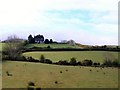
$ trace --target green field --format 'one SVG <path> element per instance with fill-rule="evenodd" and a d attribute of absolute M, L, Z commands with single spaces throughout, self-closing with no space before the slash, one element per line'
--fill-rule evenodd
<path fill-rule="evenodd" d="M 0 61 L 0 89 L 2 89 L 2 63 Z"/>
<path fill-rule="evenodd" d="M 8 61 L 3 63 L 3 71 L 2 76 L 3 83 L 2 81 L 3 88 L 26 88 L 28 84 L 29 80 L 30 81 L 34 82 L 36 87 L 47 88 L 84 88 L 117 88 L 118 86 L 118 69 L 116 68 L 101 68 L 103 69 L 92 67 L 88 67 L 70 66 L 61 66 L 45 64 L 37 63 L 22 62 L 12 61 Z M 6 71 L 13 75 L 11 76 L 7 76 Z M 55 84 L 55 82 L 56 81 L 59 83 Z M 62 71 L 62 73 L 59 72 Z M 66 71 L 67 70 L 69 71 Z"/>
<path fill-rule="evenodd" d="M 52 48 L 78 48 L 78 46 L 76 45 L 73 46 L 68 44 L 29 44 L 24 47 L 26 48 L 39 47 L 43 47 L 41 48 L 46 47 L 50 46 Z"/>
<path fill-rule="evenodd" d="M 2 51 L 2 43 L 0 43 L 0 51 Z"/>
<path fill-rule="evenodd" d="M 111 58 L 112 59 L 116 59 L 114 58 L 118 59 L 118 52 L 114 52 L 104 51 L 54 51 L 56 52 L 52 51 L 53 52 L 49 51 L 43 51 L 39 52 L 35 51 L 37 52 L 27 52 L 22 54 L 25 56 L 31 56 L 36 59 L 39 59 L 42 54 L 46 57 L 44 58 L 49 58 L 50 59 L 54 62 L 61 60 L 70 60 L 71 57 L 74 57 L 79 61 L 87 59 L 90 59 L 96 62 L 98 62 L 102 63 L 104 61 L 105 57 Z"/>
<path fill-rule="evenodd" d="M 2 50 L 5 45 L 5 43 L 0 43 L 0 51 L 2 51 Z"/>

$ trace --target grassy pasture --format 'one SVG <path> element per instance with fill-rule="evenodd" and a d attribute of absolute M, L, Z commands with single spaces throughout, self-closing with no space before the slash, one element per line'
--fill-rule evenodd
<path fill-rule="evenodd" d="M 50 46 L 52 48 L 78 48 L 78 46 L 77 45 L 73 46 L 68 44 L 29 44 L 24 47 L 26 48 L 39 47 L 46 47 Z"/>
<path fill-rule="evenodd" d="M 90 59 L 96 62 L 98 62 L 102 63 L 104 61 L 105 57 L 106 56 L 112 59 L 113 59 L 117 58 L 118 60 L 118 52 L 114 52 L 104 51 L 56 51 L 58 52 L 54 51 L 56 52 L 52 51 L 53 52 L 47 51 L 36 52 L 38 51 L 34 52 L 27 52 L 22 54 L 25 56 L 31 56 L 36 59 L 39 59 L 42 54 L 47 58 L 48 58 L 55 62 L 61 60 L 70 60 L 71 57 L 74 57 L 79 61 L 86 59 Z"/>
<path fill-rule="evenodd" d="M 29 80 L 30 81 L 34 82 L 36 87 L 47 88 L 84 88 L 117 88 L 118 84 L 118 69 L 116 68 L 105 68 L 99 69 L 101 68 L 88 67 L 70 66 L 62 66 L 52 65 L 37 63 L 22 62 L 12 61 L 8 61 L 3 63 L 3 71 L 2 76 L 3 83 L 2 81 L 3 87 L 4 88 L 26 88 L 28 84 Z M 6 71 L 13 75 L 11 76 L 7 76 Z M 56 81 L 59 83 L 55 84 L 55 82 Z M 62 71 L 62 73 L 59 72 Z M 66 71 L 67 70 L 69 71 Z"/>
<path fill-rule="evenodd" d="M 2 51 L 2 50 L 5 45 L 5 43 L 0 43 L 0 51 Z"/>
<path fill-rule="evenodd" d="M 2 63 L 0 61 L 0 89 L 2 89 Z"/>
<path fill-rule="evenodd" d="M 2 43 L 0 43 L 0 51 L 2 51 Z"/>

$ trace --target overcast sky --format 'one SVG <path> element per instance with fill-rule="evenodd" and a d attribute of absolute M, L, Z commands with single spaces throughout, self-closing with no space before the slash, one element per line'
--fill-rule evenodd
<path fill-rule="evenodd" d="M 52 38 L 53 40 L 57 40 L 59 41 L 64 40 L 68 40 L 72 39 L 82 44 L 97 45 L 106 45 L 104 44 L 114 45 L 118 44 L 118 1 L 120 0 L 0 0 L 0 37 L 2 34 L 2 40 L 6 39 L 8 37 L 7 36 L 11 35 L 16 34 L 18 37 L 27 39 L 28 35 L 30 34 L 34 35 L 38 34 L 42 34 L 47 38 Z"/>

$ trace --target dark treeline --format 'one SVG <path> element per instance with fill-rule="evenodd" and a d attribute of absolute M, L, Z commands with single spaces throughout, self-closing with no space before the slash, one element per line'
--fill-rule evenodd
<path fill-rule="evenodd" d="M 84 49 L 78 48 L 51 48 L 50 46 L 48 47 L 43 47 L 45 48 L 41 47 L 35 47 L 29 48 L 25 48 L 22 50 L 21 51 L 22 53 L 26 52 L 35 51 L 106 51 L 119 52 L 120 50 L 120 49 L 114 49 L 110 48 L 112 49 L 100 48 L 101 49 L 95 48 L 97 49 L 93 48 L 89 49 L 89 48 Z"/>
<path fill-rule="evenodd" d="M 18 61 L 32 62 L 39 63 L 43 63 L 56 65 L 60 65 L 73 66 L 85 66 L 100 67 L 120 67 L 120 64 L 118 60 L 113 60 L 115 61 L 109 60 L 104 60 L 104 62 L 102 64 L 98 62 L 94 62 L 91 60 L 87 59 L 80 61 L 79 61 L 74 57 L 70 58 L 70 60 L 61 60 L 57 62 L 51 62 L 53 61 L 44 57 L 46 56 L 42 55 L 41 54 L 40 59 L 35 59 L 30 56 L 31 57 L 27 57 L 19 55 L 19 56 L 12 58 L 7 56 L 6 58 L 5 56 L 1 58 L 4 60 L 5 62 L 5 60 Z"/>
<path fill-rule="evenodd" d="M 25 46 L 27 42 L 25 42 L 27 41 L 23 42 L 21 40 L 14 36 L 15 37 L 9 37 L 7 41 L 5 46 L 3 47 L 2 56 L 2 60 L 7 60 L 20 61 L 35 62 L 46 63 L 50 64 L 65 65 L 70 65 L 77 66 L 75 65 L 87 66 L 91 66 L 95 65 L 100 66 L 102 65 L 107 66 L 120 66 L 119 62 L 110 60 L 105 60 L 103 63 L 103 64 L 98 63 L 94 62 L 91 60 L 84 60 L 81 62 L 79 61 L 78 63 L 77 60 L 75 58 L 71 58 L 69 63 L 67 60 L 61 60 L 58 62 L 52 62 L 52 60 L 48 59 L 45 58 L 44 55 L 40 57 L 40 59 L 38 60 L 31 57 L 26 57 L 22 56 L 23 51 L 24 52 L 33 51 L 118 51 L 116 52 L 120 51 L 120 50 L 119 46 L 118 48 L 108 48 L 105 46 L 101 48 L 88 48 L 84 49 L 74 48 L 75 49 L 71 48 L 54 48 L 56 49 L 49 47 L 51 46 L 41 48 L 37 47 L 33 47 L 28 49 L 23 47 Z M 29 41 L 33 42 L 30 40 L 34 39 L 36 43 L 41 43 L 45 42 L 44 37 L 40 35 L 34 36 L 34 37 L 33 39 L 32 35 L 31 35 L 28 37 Z M 41 37 L 42 39 L 39 38 Z M 40 39 L 37 39 L 38 38 Z M 51 41 L 52 43 L 52 40 Z"/>
<path fill-rule="evenodd" d="M 44 36 L 39 34 L 39 35 L 34 36 L 34 37 L 30 34 L 28 37 L 28 42 L 29 44 L 38 43 L 43 43 L 48 44 L 56 43 L 58 42 L 54 42 L 52 39 L 48 40 L 50 39 L 45 39 Z"/>

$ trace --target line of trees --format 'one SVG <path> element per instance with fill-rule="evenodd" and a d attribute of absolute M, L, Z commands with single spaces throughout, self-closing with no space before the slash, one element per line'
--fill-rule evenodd
<path fill-rule="evenodd" d="M 93 62 L 92 60 L 86 59 L 82 61 L 76 61 L 78 60 L 74 57 L 70 58 L 70 61 L 66 60 L 61 60 L 57 62 L 51 62 L 53 61 L 44 57 L 46 56 L 42 55 L 41 54 L 40 59 L 35 59 L 30 56 L 31 57 L 27 57 L 20 55 L 17 56 L 17 57 L 13 59 L 14 58 L 8 57 L 3 57 L 4 60 L 11 60 L 18 61 L 33 62 L 40 63 L 53 64 L 60 65 L 75 66 L 89 66 L 100 67 L 104 67 L 102 66 L 107 67 L 120 67 L 120 63 L 116 60 L 117 61 L 105 60 L 104 60 L 103 64 L 101 64 L 98 62 Z"/>
<path fill-rule="evenodd" d="M 89 66 L 96 65 L 100 66 L 100 63 L 93 62 L 92 60 L 83 60 L 82 62 L 78 61 L 80 62 L 77 62 L 76 58 L 71 58 L 69 63 L 67 60 L 63 60 L 62 62 L 62 60 L 58 62 L 54 62 L 54 63 L 49 59 L 47 59 L 43 56 L 45 55 L 41 55 L 40 59 L 38 60 L 31 57 L 29 57 L 27 58 L 21 55 L 24 45 L 26 45 L 26 42 L 20 41 L 22 40 L 15 36 L 11 36 L 9 37 L 8 37 L 7 41 L 4 47 L 3 46 L 2 56 L 2 60 L 13 60 L 17 61 L 15 60 L 22 61 L 37 62 L 52 64 L 63 65 L 74 65 L 74 66 L 78 65 Z M 111 61 L 111 56 L 113 55 L 109 54 L 111 55 L 106 55 L 106 57 L 102 65 L 107 66 L 120 66 L 120 62 L 117 61 L 119 60 L 113 60 L 114 58 L 113 56 Z"/>
<path fill-rule="evenodd" d="M 31 43 L 29 44 L 34 43 L 40 43 L 51 44 L 56 42 L 52 42 L 54 41 L 52 39 L 48 40 L 50 39 L 45 39 L 44 36 L 39 34 L 39 35 L 34 36 L 34 37 L 30 34 L 28 37 L 28 43 Z"/>
<path fill-rule="evenodd" d="M 29 44 L 36 43 L 41 43 L 50 44 L 54 43 L 58 44 L 56 43 L 63 44 L 68 44 L 73 46 L 76 45 L 75 41 L 73 40 L 68 40 L 70 41 L 64 40 L 60 42 L 53 41 L 52 39 L 45 39 L 44 36 L 39 34 L 39 35 L 34 36 L 34 37 L 30 34 L 28 37 L 28 42 Z"/>

